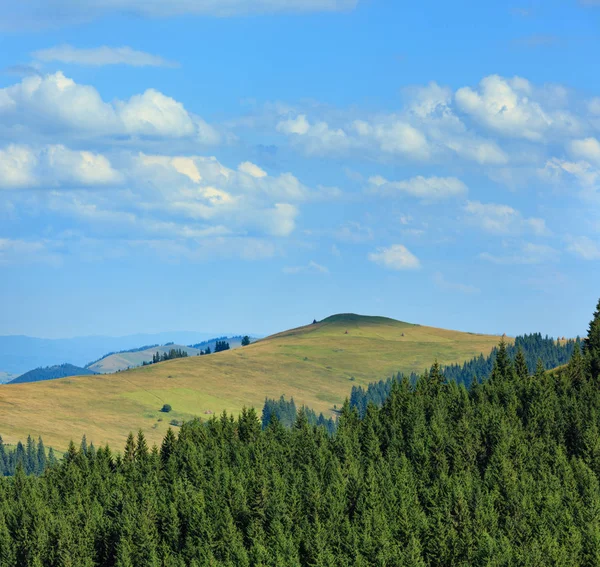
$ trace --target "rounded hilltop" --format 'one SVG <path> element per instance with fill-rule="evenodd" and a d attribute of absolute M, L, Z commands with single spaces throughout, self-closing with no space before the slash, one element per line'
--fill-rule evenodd
<path fill-rule="evenodd" d="M 412 324 L 390 318 L 381 316 L 371 316 L 352 313 L 341 313 L 332 315 L 318 322 L 321 324 L 346 324 L 350 323 L 357 324 L 393 324 L 410 325 Z"/>

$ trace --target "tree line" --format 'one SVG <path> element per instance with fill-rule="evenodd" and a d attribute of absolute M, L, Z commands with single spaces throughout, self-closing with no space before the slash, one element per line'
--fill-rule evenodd
<path fill-rule="evenodd" d="M 277 400 L 267 398 L 264 403 L 261 418 L 262 429 L 266 429 L 273 418 L 276 418 L 284 427 L 291 428 L 294 426 L 299 411 L 300 409 L 308 422 L 310 426 L 323 426 L 331 436 L 335 431 L 336 427 L 336 423 L 333 418 L 327 418 L 321 413 L 317 416 L 316 412 L 310 408 L 303 406 L 297 409 L 293 396 L 288 402 L 283 395 Z"/>
<path fill-rule="evenodd" d="M 532 375 L 522 352 L 512 361 L 505 343 L 499 345 L 490 378 L 467 385 L 446 379 L 438 363 L 412 383 L 408 376 L 394 382 L 381 408 L 369 403 L 363 418 L 347 401 L 341 409 L 336 432 L 330 436 L 324 427 L 309 424 L 305 411 L 300 408 L 292 428 L 285 428 L 274 415 L 264 430 L 254 409 L 245 410 L 236 418 L 225 413 L 204 423 L 197 420 L 182 425 L 177 436 L 169 430 L 160 447 L 150 448 L 142 432 L 129 436 L 123 454 L 115 454 L 109 449 L 70 445 L 62 461 L 39 476 L 27 476 L 19 465 L 14 478 L 0 478 L 0 564 L 7 567 L 84 565 L 91 567 L 315 566 L 319 567 L 382 566 L 598 566 L 600 557 L 600 302 L 582 349 L 575 349 L 567 367 L 548 372 L 540 363 Z"/>
<path fill-rule="evenodd" d="M 161 354 L 158 350 L 153 356 L 152 362 L 146 361 L 142 362 L 144 366 L 157 363 L 175 359 L 180 358 L 185 358 L 189 356 L 186 350 L 180 349 L 171 349 Z"/>
<path fill-rule="evenodd" d="M 0 476 L 12 476 L 19 467 L 27 474 L 41 475 L 47 467 L 56 464 L 56 458 L 52 448 L 47 452 L 40 436 L 37 443 L 29 435 L 25 445 L 20 441 L 13 447 L 5 445 L 0 435 Z"/>
<path fill-rule="evenodd" d="M 549 336 L 544 336 L 540 333 L 533 333 L 515 337 L 514 343 L 506 346 L 508 354 L 514 361 L 520 349 L 523 353 L 529 372 L 533 374 L 540 360 L 545 369 L 551 369 L 566 364 L 571 358 L 575 349 L 581 349 L 581 342 L 580 338 L 559 341 Z M 449 365 L 444 368 L 444 373 L 448 378 L 467 385 L 476 377 L 480 381 L 486 378 L 491 374 L 498 351 L 496 346 L 487 357 L 480 355 L 462 364 Z"/>

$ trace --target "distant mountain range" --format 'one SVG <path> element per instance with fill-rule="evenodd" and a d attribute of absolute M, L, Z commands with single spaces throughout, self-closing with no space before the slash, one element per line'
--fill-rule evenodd
<path fill-rule="evenodd" d="M 135 349 L 124 352 L 110 353 L 94 363 L 86 365 L 86 368 L 96 373 L 104 374 L 141 366 L 144 362 L 149 363 L 157 352 L 161 355 L 168 352 L 173 349 L 187 352 L 188 356 L 195 356 L 200 355 L 201 350 L 204 351 L 209 347 L 212 353 L 215 349 L 215 345 L 218 340 L 224 340 L 228 342 L 232 350 L 241 346 L 242 336 L 236 337 L 224 337 L 214 338 L 189 346 L 172 343 L 160 346 L 156 345 L 141 349 Z"/>
<path fill-rule="evenodd" d="M 163 344 L 170 342 L 186 345 L 199 343 L 215 337 L 217 333 L 191 332 L 183 332 L 165 332 L 150 334 L 138 334 L 120 337 L 97 336 L 79 337 L 64 339 L 45 339 L 16 335 L 0 336 L 0 382 L 10 379 L 6 374 L 13 374 L 12 378 L 36 368 L 60 365 L 66 362 L 84 368 L 90 361 L 94 361 L 108 353 L 137 348 L 142 345 Z"/>
<path fill-rule="evenodd" d="M 214 353 L 217 341 L 226 341 L 232 350 L 241 347 L 242 336 L 222 337 L 214 338 L 190 345 L 183 345 L 170 342 L 163 345 L 155 344 L 118 351 L 106 353 L 98 359 L 83 366 L 79 366 L 69 363 L 65 363 L 36 368 L 17 376 L 6 373 L 0 375 L 0 383 L 7 383 L 14 384 L 50 380 L 74 376 L 114 373 L 120 371 L 141 366 L 145 363 L 151 363 L 156 353 L 162 355 L 172 350 L 185 351 L 189 357 L 199 355 L 208 349 Z"/>

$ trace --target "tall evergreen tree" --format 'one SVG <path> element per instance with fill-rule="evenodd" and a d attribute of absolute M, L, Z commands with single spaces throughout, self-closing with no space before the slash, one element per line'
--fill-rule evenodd
<path fill-rule="evenodd" d="M 584 340 L 584 348 L 590 364 L 592 378 L 597 379 L 600 375 L 600 301 L 599 299 L 593 318 L 590 323 L 587 337 Z"/>

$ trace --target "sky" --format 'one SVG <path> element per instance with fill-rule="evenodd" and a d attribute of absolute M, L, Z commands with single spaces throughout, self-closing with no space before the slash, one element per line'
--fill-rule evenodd
<path fill-rule="evenodd" d="M 392 0 L 161 0 L 0 0 L 0 334 L 21 334 L 51 338 L 183 330 L 264 335 L 342 312 L 387 316 L 410 322 L 469 331 L 514 335 L 536 331 L 555 336 L 584 335 L 600 291 L 600 0 L 401 2 Z"/>

